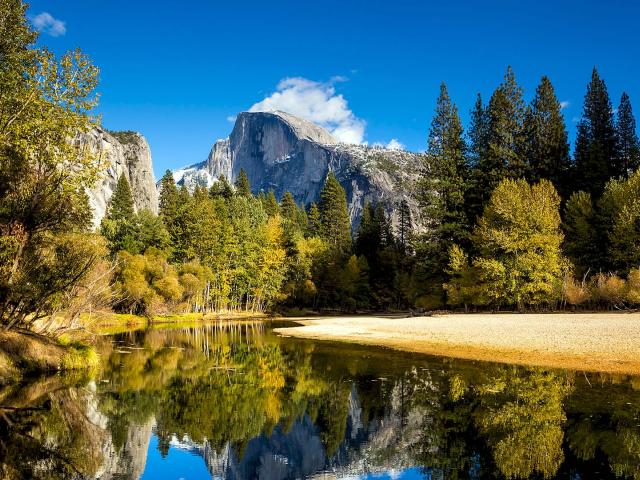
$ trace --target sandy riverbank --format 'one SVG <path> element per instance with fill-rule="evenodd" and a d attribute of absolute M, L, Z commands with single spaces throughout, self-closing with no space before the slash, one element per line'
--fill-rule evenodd
<path fill-rule="evenodd" d="M 303 326 L 276 329 L 281 335 L 322 340 L 341 341 L 367 345 L 377 345 L 407 351 L 477 360 L 482 360 L 548 367 L 630 374 L 640 374 L 640 313 L 594 313 L 590 314 L 462 314 L 404 318 L 356 317 L 342 317 L 302 320 Z"/>

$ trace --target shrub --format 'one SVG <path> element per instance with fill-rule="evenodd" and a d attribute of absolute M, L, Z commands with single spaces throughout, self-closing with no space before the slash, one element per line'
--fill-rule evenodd
<path fill-rule="evenodd" d="M 626 281 L 614 274 L 608 274 L 598 273 L 593 279 L 594 296 L 596 301 L 616 307 L 621 307 L 624 303 L 626 295 Z"/>
<path fill-rule="evenodd" d="M 563 296 L 566 302 L 571 305 L 576 306 L 582 305 L 591 299 L 592 293 L 590 287 L 585 281 L 579 282 L 574 278 L 568 275 L 563 285 Z"/>
<path fill-rule="evenodd" d="M 634 305 L 640 305 L 640 268 L 634 268 L 630 270 L 627 280 L 626 300 L 629 304 Z"/>

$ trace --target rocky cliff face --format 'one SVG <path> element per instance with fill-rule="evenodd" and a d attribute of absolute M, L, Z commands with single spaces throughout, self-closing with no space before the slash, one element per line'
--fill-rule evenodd
<path fill-rule="evenodd" d="M 118 179 L 122 174 L 126 175 L 131 187 L 136 210 L 147 209 L 157 214 L 158 206 L 158 198 L 153 171 L 150 148 L 145 138 L 137 132 L 114 132 L 110 133 L 100 128 L 96 128 L 81 137 L 80 142 L 93 150 L 104 163 L 106 167 L 95 187 L 88 192 L 90 204 L 94 213 L 93 219 L 94 227 L 98 227 L 105 213 L 107 205 L 115 188 Z"/>
<path fill-rule="evenodd" d="M 346 191 L 349 210 L 353 226 L 358 224 L 365 201 L 383 204 L 392 218 L 393 224 L 397 224 L 397 206 L 404 198 L 408 201 L 415 224 L 420 224 L 417 214 L 417 203 L 410 193 L 418 162 L 418 155 L 409 152 L 357 145 L 338 144 L 330 134 L 319 126 L 283 112 L 244 112 L 239 115 L 229 138 L 215 143 L 206 161 L 174 172 L 174 177 L 179 184 L 185 184 L 191 188 L 198 184 L 209 185 L 222 174 L 234 181 L 241 169 L 246 170 L 254 192 L 273 190 L 279 199 L 286 191 L 290 191 L 298 203 L 308 204 L 313 201 L 317 201 L 328 172 L 332 170 Z"/>

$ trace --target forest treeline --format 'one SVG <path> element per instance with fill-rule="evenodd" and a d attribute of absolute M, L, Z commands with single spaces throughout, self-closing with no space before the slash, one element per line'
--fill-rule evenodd
<path fill-rule="evenodd" d="M 299 206 L 289 192 L 278 200 L 271 191 L 253 194 L 245 171 L 232 184 L 222 177 L 209 188 L 201 186 L 192 191 L 176 186 L 169 171 L 162 180 L 159 215 L 135 209 L 127 179 L 120 178 L 99 231 L 91 232 L 91 212 L 86 193 L 100 177 L 105 165 L 87 146 L 73 139 L 100 123 L 94 113 L 98 70 L 79 50 L 57 57 L 35 43 L 37 35 L 25 17 L 25 5 L 19 0 L 1 3 L 0 76 L 0 320 L 5 328 L 22 327 L 53 333 L 76 326 L 81 313 L 100 306 L 139 314 L 300 309 L 356 311 L 419 308 L 554 309 L 569 306 L 593 308 L 624 308 L 640 304 L 640 185 L 638 136 L 629 98 L 624 93 L 615 112 L 604 82 L 594 68 L 587 90 L 572 156 L 561 107 L 549 79 L 544 76 L 528 105 L 511 69 L 486 103 L 479 95 L 466 130 L 443 83 L 438 97 L 425 151 L 414 166 L 417 181 L 403 193 L 419 200 L 418 218 L 413 218 L 408 203 L 365 205 L 359 225 L 352 230 L 344 189 L 330 171 L 317 203 Z M 388 213 L 394 210 L 399 221 L 393 226 Z"/>
<path fill-rule="evenodd" d="M 426 308 L 555 309 L 564 307 L 625 308 L 640 304 L 640 172 L 640 149 L 629 97 L 624 93 L 615 114 L 604 82 L 594 68 L 587 91 L 572 158 L 560 103 L 548 78 L 543 77 L 528 106 L 510 68 L 486 105 L 479 95 L 465 133 L 455 105 L 442 84 L 428 138 L 428 148 L 416 166 L 417 180 L 408 193 L 419 199 L 421 228 L 415 228 L 407 202 L 398 205 L 366 204 L 359 223 L 352 237 L 344 190 L 330 171 L 318 205 L 297 205 L 289 192 L 278 202 L 272 192 L 253 195 L 244 170 L 233 187 L 223 177 L 208 190 L 198 186 L 193 193 L 177 188 L 169 171 L 162 180 L 160 219 L 167 232 L 159 236 L 170 240 L 131 249 L 103 229 L 113 255 L 123 249 L 139 256 L 120 255 L 121 277 L 132 263 L 145 270 L 145 247 L 177 267 L 173 269 L 177 287 L 169 293 L 161 288 L 169 280 L 156 278 L 149 272 L 135 276 L 142 283 L 119 281 L 120 296 L 137 301 L 135 309 L 151 306 L 158 295 L 166 302 L 191 302 L 188 308 L 215 311 L 227 309 L 302 308 L 352 310 L 384 310 L 417 307 Z M 393 228 L 388 211 L 396 207 L 398 224 Z M 190 288 L 198 282 L 182 270 L 200 279 L 199 288 Z M 125 213 L 121 220 L 128 224 L 131 213 Z M 126 209 L 131 210 L 133 204 L 129 194 Z"/>

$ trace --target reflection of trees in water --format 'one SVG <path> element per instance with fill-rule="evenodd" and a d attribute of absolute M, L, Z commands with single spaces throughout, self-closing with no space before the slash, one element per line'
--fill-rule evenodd
<path fill-rule="evenodd" d="M 629 379 L 622 377 L 595 377 L 581 390 L 580 395 L 572 396 L 567 403 L 566 409 L 570 419 L 567 430 L 567 442 L 572 453 L 578 460 L 594 462 L 603 457 L 616 476 L 640 479 L 640 379 Z"/>
<path fill-rule="evenodd" d="M 564 375 L 535 369 L 519 369 L 515 367 L 499 367 L 487 382 L 475 388 L 479 402 L 474 414 L 476 424 L 481 434 L 485 436 L 496 465 L 501 473 L 507 477 L 526 478 L 537 472 L 547 479 L 555 475 L 564 458 L 562 448 L 564 433 L 563 428 L 566 418 L 563 408 L 563 401 L 570 391 L 570 383 Z"/>
<path fill-rule="evenodd" d="M 214 327 L 141 331 L 117 336 L 115 344 L 102 346 L 104 382 L 98 382 L 98 396 L 82 388 L 46 388 L 46 394 L 4 394 L 4 406 L 9 398 L 31 398 L 19 406 L 36 405 L 44 410 L 0 412 L 2 473 L 9 478 L 29 478 L 25 472 L 38 468 L 38 479 L 71 476 L 75 469 L 90 477 L 106 468 L 100 453 L 108 443 L 114 455 L 129 456 L 132 431 L 155 423 L 161 452 L 167 453 L 172 438 L 186 439 L 208 458 L 208 463 L 234 468 L 248 456 L 240 471 L 249 474 L 248 468 L 283 468 L 265 461 L 270 448 L 284 448 L 281 442 L 293 442 L 285 449 L 292 475 L 308 474 L 292 452 L 302 435 L 326 456 L 326 466 L 342 473 L 361 473 L 357 468 L 375 470 L 423 465 L 433 478 L 549 477 L 583 472 L 587 462 L 602 459 L 615 475 L 639 478 L 640 450 L 639 393 L 627 379 L 587 382 L 582 376 L 521 367 L 478 364 L 448 360 L 417 361 L 412 357 L 302 342 L 278 340 L 258 326 L 243 325 L 230 328 Z M 131 462 L 120 462 L 119 469 L 134 468 Z M 222 463 L 211 460 L 226 452 Z M 248 445 L 260 438 L 262 447 Z M 318 466 L 317 457 L 310 465 Z"/>
<path fill-rule="evenodd" d="M 435 409 L 434 427 L 423 435 L 423 442 L 431 448 L 424 448 L 420 460 L 433 473 L 444 478 L 468 478 L 473 471 L 479 478 L 492 477 L 497 473 L 507 478 L 552 477 L 557 476 L 575 478 L 576 474 L 591 476 L 596 466 L 598 478 L 640 478 L 640 393 L 632 378 L 621 379 L 618 385 L 611 385 L 611 377 L 600 375 L 608 381 L 599 384 L 585 375 L 521 367 L 496 365 L 479 368 L 451 368 L 446 371 L 439 408 Z"/>
<path fill-rule="evenodd" d="M 2 403 L 0 410 L 0 477 L 4 479 L 26 479 L 30 478 L 47 479 L 74 478 L 80 475 L 94 475 L 99 472 L 103 461 L 102 448 L 105 441 L 104 431 L 91 415 L 94 406 L 92 393 L 83 388 L 72 386 L 75 382 L 64 384 L 58 376 L 49 379 L 37 380 L 13 392 L 5 390 L 1 393 Z M 32 402 L 24 403 L 27 398 Z"/>

